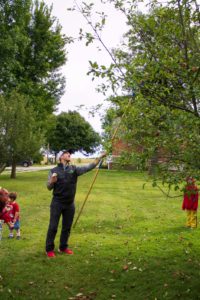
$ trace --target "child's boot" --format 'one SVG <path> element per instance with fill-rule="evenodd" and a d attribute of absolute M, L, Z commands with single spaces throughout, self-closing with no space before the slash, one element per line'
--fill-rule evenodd
<path fill-rule="evenodd" d="M 11 232 L 10 231 L 9 236 L 10 239 L 14 238 L 14 236 L 13 232 Z"/>

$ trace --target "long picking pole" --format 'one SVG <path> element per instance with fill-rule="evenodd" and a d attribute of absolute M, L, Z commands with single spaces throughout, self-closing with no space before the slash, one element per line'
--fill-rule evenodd
<path fill-rule="evenodd" d="M 78 221 L 82 213 L 83 209 L 90 194 L 97 177 L 99 172 L 100 167 L 98 167 L 98 169 L 96 171 L 93 179 L 89 189 L 87 193 L 81 208 L 73 225 L 73 228 L 75 228 Z M 131 97 L 127 105 L 126 109 L 123 114 L 118 125 L 115 129 L 111 139 L 112 143 L 115 138 L 120 126 L 123 119 L 124 118 L 131 103 L 131 99 L 132 101 Z M 99 166 L 100 166 L 103 160 L 101 160 L 99 164 Z"/>
<path fill-rule="evenodd" d="M 92 189 L 97 177 L 99 172 L 99 168 L 97 169 L 96 170 L 93 180 L 87 193 L 81 208 L 77 217 L 73 225 L 74 229 L 82 213 L 83 209 L 90 194 Z"/>

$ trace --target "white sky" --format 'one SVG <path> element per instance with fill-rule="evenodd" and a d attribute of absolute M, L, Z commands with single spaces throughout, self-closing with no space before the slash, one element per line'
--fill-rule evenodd
<path fill-rule="evenodd" d="M 95 89 L 99 83 L 96 80 L 92 81 L 90 76 L 85 75 L 89 69 L 89 60 L 96 61 L 100 64 L 108 65 L 111 61 L 110 57 L 105 50 L 99 52 L 96 48 L 97 44 L 86 47 L 84 42 L 78 42 L 67 45 L 68 59 L 65 66 L 61 69 L 66 79 L 66 88 L 60 104 L 58 108 L 58 112 L 72 110 L 77 110 L 76 106 L 83 104 L 89 108 L 98 104 L 103 103 L 106 97 L 104 95 L 97 93 Z M 91 31 L 82 15 L 80 13 L 67 11 L 68 8 L 73 6 L 73 0 L 45 0 L 45 2 L 48 6 L 53 4 L 53 10 L 52 15 L 56 17 L 63 28 L 63 33 L 69 36 L 78 36 L 79 30 L 81 28 L 85 28 L 89 31 Z M 123 35 L 127 30 L 125 22 L 125 17 L 120 13 L 113 9 L 111 5 L 107 9 L 106 14 L 109 15 L 108 22 L 106 29 L 103 35 L 103 39 L 107 47 L 110 49 L 118 46 Z M 101 128 L 100 119 L 98 115 L 93 118 L 85 111 L 79 111 L 92 126 L 96 131 L 100 132 Z M 94 0 L 96 10 L 100 11 L 105 10 L 106 6 L 100 4 L 100 0 Z M 86 4 L 93 1 L 85 0 Z M 80 5 L 81 1 L 76 0 Z"/>

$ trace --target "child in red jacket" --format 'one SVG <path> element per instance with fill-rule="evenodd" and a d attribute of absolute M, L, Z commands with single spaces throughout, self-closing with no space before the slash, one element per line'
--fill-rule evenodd
<path fill-rule="evenodd" d="M 8 191 L 5 189 L 0 188 L 0 220 L 1 220 L 9 226 L 9 228 L 12 228 L 13 226 L 13 224 L 10 216 L 9 215 L 7 210 L 6 207 L 8 203 Z"/>
<path fill-rule="evenodd" d="M 13 224 L 10 228 L 9 238 L 13 238 L 14 237 L 13 230 L 14 228 L 16 231 L 16 238 L 19 239 L 20 239 L 20 223 L 19 219 L 20 219 L 19 215 L 19 211 L 20 211 L 19 205 L 16 201 L 17 197 L 17 193 L 15 192 L 10 192 L 8 195 L 9 199 L 9 203 L 8 206 L 10 207 L 9 214 L 10 217 Z"/>
<path fill-rule="evenodd" d="M 187 177 L 189 178 L 186 178 L 186 185 L 184 191 L 184 196 L 183 198 L 182 209 L 187 211 L 187 219 L 186 226 L 192 228 L 196 228 L 197 226 L 197 218 L 198 200 L 198 188 L 195 184 L 195 179 L 191 177 Z"/>
<path fill-rule="evenodd" d="M 8 200 L 8 194 L 7 190 L 5 190 L 1 188 L 0 189 L 0 216 L 2 212 L 5 207 Z"/>

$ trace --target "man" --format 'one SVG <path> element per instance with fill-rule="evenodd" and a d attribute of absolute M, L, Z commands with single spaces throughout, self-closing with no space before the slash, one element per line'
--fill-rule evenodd
<path fill-rule="evenodd" d="M 106 153 L 101 154 L 100 157 L 95 159 L 93 163 L 83 166 L 70 165 L 72 150 L 70 149 L 66 150 L 63 150 L 59 152 L 57 157 L 59 161 L 58 165 L 49 172 L 47 187 L 49 190 L 53 190 L 53 196 L 50 208 L 50 219 L 49 226 L 47 234 L 46 243 L 46 251 L 47 257 L 51 258 L 55 257 L 54 246 L 54 242 L 57 231 L 58 226 L 60 217 L 62 214 L 62 228 L 60 237 L 60 241 L 59 252 L 69 254 L 73 254 L 73 251 L 68 248 L 68 241 L 73 220 L 75 212 L 74 198 L 75 198 L 77 180 L 78 176 L 79 176 L 95 168 L 98 164 L 102 158 L 106 156 Z"/>

